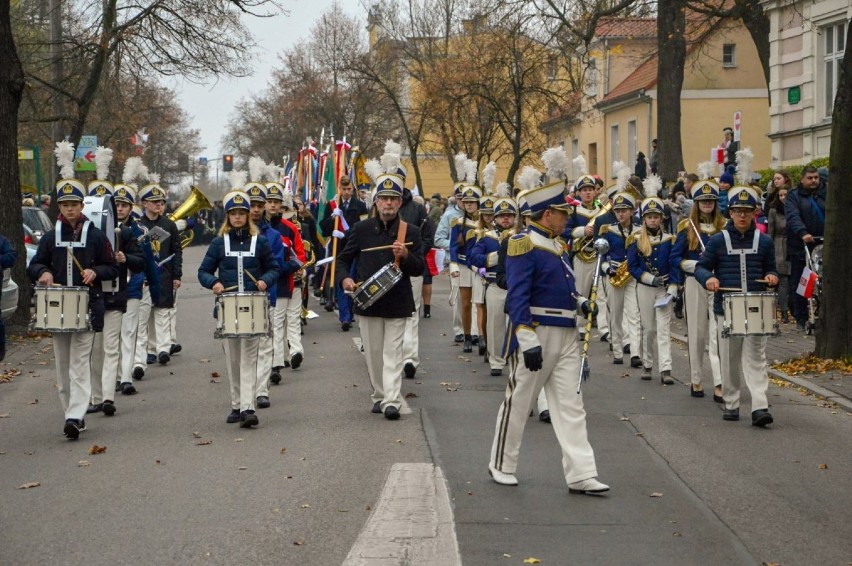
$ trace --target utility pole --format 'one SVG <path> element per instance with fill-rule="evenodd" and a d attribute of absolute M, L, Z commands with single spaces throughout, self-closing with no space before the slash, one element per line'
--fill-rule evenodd
<path fill-rule="evenodd" d="M 64 73 L 63 64 L 62 27 L 62 0 L 48 0 L 48 5 L 50 21 L 50 35 L 51 79 L 53 84 L 57 85 L 61 84 Z M 57 118 L 63 114 L 63 107 L 61 95 L 53 92 L 52 112 L 56 118 L 52 125 L 52 139 L 54 143 L 64 139 L 63 122 Z M 50 176 L 49 193 L 52 189 L 57 179 L 57 168 L 51 158 Z M 53 148 L 49 148 L 49 154 L 53 154 Z"/>

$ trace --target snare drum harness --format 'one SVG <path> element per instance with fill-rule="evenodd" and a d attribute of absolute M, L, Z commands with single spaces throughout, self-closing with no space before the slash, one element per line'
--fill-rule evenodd
<path fill-rule="evenodd" d="M 231 251 L 230 240 L 230 233 L 224 238 L 225 254 L 226 257 L 237 257 L 237 263 L 238 292 L 244 292 L 244 272 L 243 261 L 244 257 L 254 257 L 257 239 L 257 235 L 253 235 L 251 238 L 249 250 L 245 251 Z"/>
<path fill-rule="evenodd" d="M 758 252 L 760 233 L 756 228 L 755 230 L 751 249 L 747 248 L 736 250 L 733 249 L 730 235 L 727 229 L 722 231 L 728 255 L 738 255 L 740 267 L 741 292 L 748 293 L 748 282 L 746 260 L 746 255 L 754 255 Z"/>
<path fill-rule="evenodd" d="M 68 242 L 62 241 L 61 221 L 57 220 L 55 227 L 56 238 L 55 243 L 56 247 L 62 247 L 66 248 L 66 277 L 67 275 L 66 285 L 73 286 L 73 278 L 74 268 L 72 256 L 73 254 L 73 248 L 84 248 L 86 244 L 89 227 L 92 221 L 86 220 L 82 228 L 79 242 L 72 241 Z"/>

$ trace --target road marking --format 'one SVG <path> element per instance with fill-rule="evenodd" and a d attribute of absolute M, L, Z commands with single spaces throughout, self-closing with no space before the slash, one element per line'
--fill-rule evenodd
<path fill-rule="evenodd" d="M 458 546 L 453 515 L 445 478 L 441 468 L 429 463 L 397 463 L 392 466 L 380 496 L 364 528 L 344 561 L 342 566 L 370 566 L 406 564 L 445 566 L 462 565 Z"/>

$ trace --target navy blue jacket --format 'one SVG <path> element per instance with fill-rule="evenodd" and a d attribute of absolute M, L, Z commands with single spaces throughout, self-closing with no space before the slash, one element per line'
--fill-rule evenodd
<path fill-rule="evenodd" d="M 224 287 L 230 291 L 237 292 L 238 276 L 237 269 L 238 257 L 225 257 L 225 236 L 218 236 L 212 241 L 198 270 L 198 280 L 204 288 L 212 289 L 217 282 L 221 282 Z M 263 234 L 258 234 L 256 244 L 254 256 L 243 257 L 243 269 L 250 272 L 258 281 L 263 280 L 269 289 L 277 283 L 279 273 L 278 265 L 274 257 L 269 243 Z M 250 249 L 251 237 L 247 228 L 232 229 L 229 233 L 232 251 L 246 251 Z M 244 279 L 244 291 L 253 292 L 258 290 L 251 278 L 245 274 Z"/>
<path fill-rule="evenodd" d="M 13 266 L 17 258 L 17 254 L 8 239 L 1 235 L 0 236 L 0 269 L 5 269 Z"/>
<path fill-rule="evenodd" d="M 796 189 L 789 192 L 785 201 L 785 215 L 787 223 L 787 258 L 797 258 L 804 261 L 804 244 L 802 237 L 807 234 L 817 237 L 822 237 L 824 233 L 826 204 L 827 200 L 827 187 L 821 180 L 820 185 L 812 198 L 799 184 Z M 819 211 L 815 208 L 819 206 Z"/>
<path fill-rule="evenodd" d="M 143 239 L 139 244 L 145 262 L 145 266 L 143 271 L 132 274 L 128 283 L 127 296 L 128 299 L 141 299 L 143 295 L 143 284 L 147 281 L 152 301 L 154 303 L 158 302 L 160 286 L 159 269 L 153 254 L 151 243 L 149 239 Z M 139 224 L 134 220 L 130 219 L 125 226 L 129 227 L 132 233 L 134 238 L 138 240 L 144 233 Z"/>
<path fill-rule="evenodd" d="M 126 259 L 125 263 L 118 263 L 119 273 L 117 280 L 118 288 L 111 292 L 104 289 L 105 310 L 126 312 L 126 307 L 129 296 L 128 273 L 142 273 L 145 268 L 145 259 L 137 241 L 129 227 L 119 224 L 120 230 L 118 244 L 118 249 L 124 254 Z"/>
<path fill-rule="evenodd" d="M 725 239 L 721 232 L 712 236 L 708 241 L 704 252 L 695 267 L 695 277 L 704 288 L 708 279 L 715 277 L 720 281 L 720 287 L 741 288 L 740 267 L 740 255 L 728 255 Z M 769 237 L 758 232 L 759 236 L 757 254 L 746 254 L 747 292 L 766 292 L 766 284 L 754 282 L 758 279 L 764 279 L 767 274 L 777 275 L 773 240 Z M 730 234 L 731 244 L 734 250 L 752 248 L 756 229 L 753 223 L 746 233 L 742 235 L 730 221 L 724 230 Z M 719 315 L 723 315 L 722 292 L 716 292 L 714 299 L 714 312 Z"/>

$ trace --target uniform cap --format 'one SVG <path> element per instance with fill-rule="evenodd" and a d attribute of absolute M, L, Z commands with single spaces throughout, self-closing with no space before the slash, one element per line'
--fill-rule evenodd
<path fill-rule="evenodd" d="M 124 184 L 119 184 L 114 187 L 113 198 L 114 202 L 124 202 L 133 205 L 136 203 L 136 191 L 131 186 Z"/>
<path fill-rule="evenodd" d="M 248 195 L 250 202 L 258 202 L 265 203 L 267 199 L 267 191 L 263 184 L 256 182 L 249 182 L 244 187 L 244 192 Z"/>
<path fill-rule="evenodd" d="M 140 190 L 139 197 L 140 201 L 166 201 L 166 194 L 163 188 L 157 184 L 153 183 L 145 186 Z"/>
<path fill-rule="evenodd" d="M 81 181 L 74 179 L 60 179 L 56 184 L 56 188 L 57 202 L 72 201 L 83 201 L 85 196 L 85 187 Z"/>
<path fill-rule="evenodd" d="M 244 210 L 248 211 L 250 202 L 247 194 L 239 189 L 235 191 L 232 191 L 225 195 L 224 200 L 224 208 L 226 213 L 232 210 Z"/>

